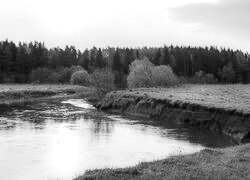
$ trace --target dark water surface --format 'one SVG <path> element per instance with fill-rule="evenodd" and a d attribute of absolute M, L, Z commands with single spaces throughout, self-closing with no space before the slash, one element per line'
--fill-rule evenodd
<path fill-rule="evenodd" d="M 150 161 L 166 157 L 170 155 L 183 154 L 196 152 L 206 147 L 223 147 L 234 144 L 231 139 L 223 135 L 215 133 L 205 129 L 200 129 L 188 127 L 181 127 L 173 123 L 157 124 L 146 120 L 135 118 L 131 118 L 99 112 L 94 108 L 83 100 L 79 99 L 72 99 L 61 102 L 55 101 L 43 101 L 4 109 L 2 108 L 0 112 L 0 180 L 17 180 L 71 179 L 83 173 L 87 169 L 110 167 L 119 167 L 132 166 L 141 161 Z"/>

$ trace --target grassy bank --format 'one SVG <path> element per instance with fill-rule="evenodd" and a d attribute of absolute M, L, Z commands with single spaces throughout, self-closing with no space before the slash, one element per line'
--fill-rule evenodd
<path fill-rule="evenodd" d="M 77 178 L 74 180 L 81 180 L 100 179 L 104 180 L 121 179 L 149 179 L 147 180 L 156 179 L 170 179 L 168 180 L 177 179 L 238 179 L 250 179 L 250 144 L 240 145 L 242 146 L 231 147 L 224 149 L 206 149 L 194 154 L 181 156 L 174 156 L 166 159 L 153 162 L 141 163 L 135 167 L 114 169 L 107 169 L 87 171 L 84 175 Z"/>
<path fill-rule="evenodd" d="M 170 119 L 176 120 L 180 118 L 184 118 L 184 120 L 193 120 L 188 123 L 192 125 L 205 125 L 211 129 L 223 131 L 225 133 L 235 136 L 245 137 L 249 138 L 250 92 L 250 85 L 184 85 L 184 86 L 165 88 L 145 88 L 111 92 L 106 96 L 104 100 L 95 106 L 105 110 L 117 110 L 127 114 L 148 116 L 162 121 Z M 107 180 L 114 179 L 206 179 L 250 179 L 250 144 L 243 145 L 221 149 L 206 149 L 196 154 L 175 156 L 162 160 L 151 162 L 145 162 L 133 167 L 113 169 L 104 169 L 87 171 L 84 175 L 77 178 L 74 180 L 101 179 Z"/>
<path fill-rule="evenodd" d="M 168 100 L 174 103 L 185 103 L 194 104 L 209 108 L 214 108 L 223 109 L 229 111 L 236 111 L 240 113 L 246 114 L 250 114 L 250 85 L 232 84 L 230 85 L 185 85 L 177 87 L 165 88 L 145 88 L 135 89 L 124 91 L 118 91 L 113 93 L 122 95 L 143 96 L 147 96 L 155 99 L 159 99 Z"/>
<path fill-rule="evenodd" d="M 12 85 L 4 84 L 0 84 L 0 105 L 8 105 L 22 102 L 31 101 L 42 98 L 49 98 L 70 97 L 85 97 L 93 95 L 94 91 L 94 89 L 89 87 L 78 86 L 74 85 L 43 85 L 21 84 L 10 84 Z"/>
<path fill-rule="evenodd" d="M 223 133 L 232 137 L 238 142 L 250 142 L 250 85 L 186 85 L 182 86 L 167 88 L 149 88 L 115 91 L 107 94 L 103 100 L 96 104 L 96 107 L 108 111 L 115 111 L 123 113 L 127 115 L 146 117 L 156 121 L 164 122 L 165 121 L 171 121 L 180 124 L 206 128 Z"/>

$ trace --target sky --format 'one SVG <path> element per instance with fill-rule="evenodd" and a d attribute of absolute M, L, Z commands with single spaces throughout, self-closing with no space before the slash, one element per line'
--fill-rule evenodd
<path fill-rule="evenodd" d="M 250 0 L 0 0 L 0 40 L 8 39 L 17 42 L 42 41 L 48 47 L 72 45 L 81 50 L 94 46 L 101 47 L 114 46 L 125 47 L 160 46 L 173 44 L 174 45 L 208 46 L 227 47 L 250 52 Z"/>

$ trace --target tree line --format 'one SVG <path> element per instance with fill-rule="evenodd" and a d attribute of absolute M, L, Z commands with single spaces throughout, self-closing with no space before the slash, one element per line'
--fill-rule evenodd
<path fill-rule="evenodd" d="M 57 47 L 53 48 L 46 48 L 45 44 L 41 42 L 20 43 L 16 44 L 11 41 L 6 40 L 0 42 L 0 83 L 24 83 L 31 82 L 31 78 L 32 70 L 34 76 L 34 70 L 42 68 L 58 74 L 65 71 L 65 68 L 68 68 L 80 66 L 90 73 L 95 71 L 97 69 L 108 68 L 114 72 L 116 85 L 121 86 L 125 86 L 127 76 L 129 72 L 129 66 L 134 60 L 146 58 L 155 65 L 169 65 L 177 76 L 181 77 L 188 80 L 200 73 L 209 74 L 213 75 L 220 83 L 250 83 L 250 55 L 239 50 L 235 50 L 215 47 L 201 47 L 179 46 L 148 47 L 136 48 L 113 48 L 115 47 L 99 48 L 95 47 L 81 51 L 72 46 L 67 46 L 64 48 Z M 67 83 L 63 81 L 59 81 L 59 83 Z M 42 72 L 48 72 L 43 70 Z"/>

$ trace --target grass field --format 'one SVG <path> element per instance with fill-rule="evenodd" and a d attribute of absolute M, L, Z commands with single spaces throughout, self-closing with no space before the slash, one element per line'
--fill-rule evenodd
<path fill-rule="evenodd" d="M 42 85 L 22 84 L 9 84 L 11 85 L 5 84 L 0 84 L 0 104 L 10 104 L 21 101 L 31 100 L 35 98 L 39 98 L 55 96 L 66 96 L 70 95 L 87 96 L 92 93 L 94 92 L 93 88 L 86 87 L 73 85 L 52 85 L 46 84 Z"/>
<path fill-rule="evenodd" d="M 72 89 L 75 90 L 79 89 L 79 90 L 83 88 L 82 86 L 68 85 L 53 85 L 47 84 L 41 85 L 23 84 L 0 84 L 0 93 L 9 92 L 13 92 L 30 91 L 54 91 L 54 92 L 70 90 Z"/>
<path fill-rule="evenodd" d="M 134 167 L 118 169 L 108 169 L 87 171 L 84 175 L 77 178 L 74 180 L 92 180 L 96 179 L 105 180 L 117 180 L 124 179 L 145 180 L 158 180 L 162 179 L 166 180 L 179 179 L 179 180 L 186 179 L 216 179 L 220 180 L 225 179 L 233 179 L 237 180 L 244 179 L 250 179 L 250 144 L 242 145 L 241 146 L 231 147 L 224 149 L 206 149 L 194 154 L 181 156 L 174 156 L 166 159 L 153 162 L 145 163 L 141 163 Z"/>
<path fill-rule="evenodd" d="M 241 113 L 250 114 L 250 85 L 245 85 L 235 84 L 233 85 L 185 85 L 177 87 L 165 88 L 147 88 L 133 89 L 129 91 L 118 91 L 115 93 L 127 94 L 125 95 L 147 96 L 158 99 L 167 99 L 173 102 L 178 102 L 184 103 L 197 104 L 202 106 L 216 108 L 220 108 L 228 110 L 235 110 Z"/>

